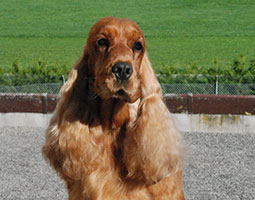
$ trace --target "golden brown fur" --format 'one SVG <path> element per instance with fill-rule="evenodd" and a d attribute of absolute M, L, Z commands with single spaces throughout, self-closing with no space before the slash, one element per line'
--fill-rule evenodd
<path fill-rule="evenodd" d="M 82 199 L 93 200 L 114 200 L 175 199 L 184 200 L 182 188 L 182 162 L 181 158 L 182 150 L 181 138 L 175 129 L 171 120 L 170 115 L 163 101 L 160 87 L 147 56 L 144 36 L 138 25 L 130 20 L 110 17 L 106 17 L 98 21 L 91 29 L 82 55 L 71 71 L 68 80 L 62 88 L 60 93 L 60 97 L 53 117 L 46 133 L 46 141 L 43 147 L 43 153 L 45 157 L 65 181 L 67 186 L 70 200 L 78 200 Z M 123 62 L 132 67 L 133 72 L 128 79 L 118 79 L 117 72 L 113 74 L 113 67 L 118 62 Z M 130 71 L 125 71 L 126 75 L 130 75 Z"/>

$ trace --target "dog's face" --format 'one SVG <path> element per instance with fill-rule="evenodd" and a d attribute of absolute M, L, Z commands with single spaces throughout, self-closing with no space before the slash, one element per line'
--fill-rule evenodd
<path fill-rule="evenodd" d="M 88 65 L 90 73 L 94 80 L 94 92 L 103 99 L 117 98 L 129 102 L 135 102 L 140 96 L 140 79 L 139 71 L 145 51 L 145 39 L 143 33 L 136 23 L 130 20 L 108 17 L 100 20 L 92 27 L 89 33 L 86 45 L 88 55 Z"/>

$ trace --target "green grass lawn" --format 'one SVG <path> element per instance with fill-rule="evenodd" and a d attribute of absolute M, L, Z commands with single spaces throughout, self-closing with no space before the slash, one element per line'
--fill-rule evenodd
<path fill-rule="evenodd" d="M 84 1 L 80 0 L 22 0 L 22 1 L 10 0 L 0 2 L 0 67 L 7 67 L 17 60 L 24 65 L 30 65 L 37 60 L 41 58 L 49 62 L 71 66 L 80 55 L 88 32 L 91 26 L 100 18 L 106 16 L 126 17 L 132 19 L 137 22 L 144 32 L 147 40 L 148 51 L 153 65 L 156 70 L 161 66 L 175 65 L 182 67 L 196 63 L 197 65 L 207 67 L 213 65 L 215 58 L 222 67 L 228 67 L 239 55 L 243 55 L 248 59 L 255 59 L 255 1 L 251 0 L 216 0 L 212 1 L 204 0 L 161 0 L 157 1 L 147 0 L 124 0 L 113 0 L 109 1 L 103 0 L 88 0 Z"/>

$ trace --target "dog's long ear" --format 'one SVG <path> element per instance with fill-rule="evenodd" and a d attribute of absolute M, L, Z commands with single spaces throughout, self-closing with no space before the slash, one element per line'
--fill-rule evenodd
<path fill-rule="evenodd" d="M 140 181 L 147 184 L 151 184 L 155 183 L 179 170 L 180 170 L 182 155 L 182 144 L 180 135 L 175 129 L 174 125 L 171 119 L 170 114 L 163 100 L 161 89 L 147 56 L 146 54 L 142 62 L 140 78 L 141 78 L 141 89 L 142 91 L 141 100 L 138 107 L 138 117 L 133 128 L 128 129 L 123 144 L 123 161 L 127 170 L 127 178 L 138 182 Z"/>
<path fill-rule="evenodd" d="M 145 52 L 141 65 L 140 71 L 141 81 L 142 99 L 143 99 L 153 94 L 157 94 L 161 95 L 161 88 L 159 83 L 155 75 L 154 71 L 148 58 L 147 52 Z"/>
<path fill-rule="evenodd" d="M 62 120 L 64 112 L 68 110 L 67 108 L 69 107 L 72 102 L 70 102 L 74 99 L 73 97 L 75 94 L 75 92 L 80 92 L 74 90 L 79 90 L 84 89 L 83 94 L 86 94 L 87 82 L 88 80 L 86 79 L 88 75 L 88 60 L 89 56 L 85 45 L 84 50 L 82 56 L 77 60 L 69 74 L 68 79 L 64 85 L 62 87 L 60 91 L 60 96 L 56 109 L 56 114 L 58 117 L 58 122 L 59 124 Z M 83 82 L 84 83 L 80 84 L 79 83 L 79 82 Z"/>
<path fill-rule="evenodd" d="M 78 167 L 80 162 L 72 162 L 64 157 L 69 154 L 63 152 L 67 144 L 71 145 L 73 147 L 76 143 L 69 138 L 76 138 L 74 137 L 67 138 L 73 133 L 69 130 L 81 130 L 76 127 L 80 124 L 76 123 L 67 123 L 71 120 L 75 120 L 75 116 L 77 108 L 75 93 L 77 93 L 80 91 L 74 92 L 79 89 L 82 79 L 88 80 L 86 78 L 88 71 L 88 54 L 85 47 L 83 55 L 79 59 L 74 65 L 65 84 L 61 87 L 60 94 L 56 109 L 46 132 L 46 141 L 43 147 L 43 153 L 45 157 L 49 160 L 52 166 L 61 174 L 66 176 L 75 177 L 80 177 Z M 84 81 L 85 86 L 86 88 L 86 81 Z M 68 124 L 70 126 L 65 126 Z M 60 136 L 64 136 L 61 138 Z"/>

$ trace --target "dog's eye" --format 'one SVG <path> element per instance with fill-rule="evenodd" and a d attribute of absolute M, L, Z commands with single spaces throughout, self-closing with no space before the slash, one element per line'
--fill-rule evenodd
<path fill-rule="evenodd" d="M 142 43 L 140 42 L 135 42 L 133 46 L 133 49 L 136 51 L 142 51 L 143 47 Z"/>
<path fill-rule="evenodd" d="M 97 45 L 100 47 L 108 47 L 109 46 L 109 42 L 106 38 L 102 38 L 97 41 Z"/>

